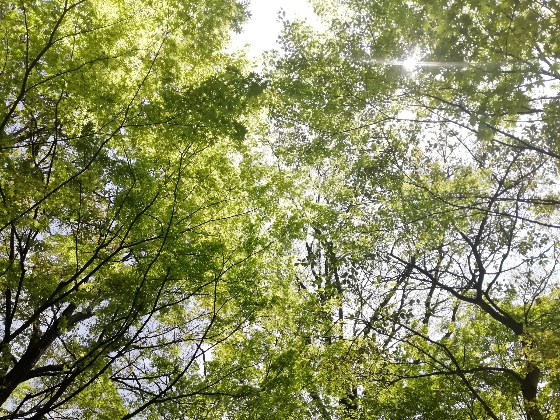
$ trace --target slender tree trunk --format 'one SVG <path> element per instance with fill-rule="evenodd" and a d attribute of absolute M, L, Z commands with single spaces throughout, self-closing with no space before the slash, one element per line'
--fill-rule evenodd
<path fill-rule="evenodd" d="M 527 366 L 527 372 L 522 381 L 521 388 L 526 412 L 528 420 L 544 420 L 545 418 L 542 414 L 536 402 L 538 391 L 538 385 L 540 378 L 540 369 L 535 365 L 528 361 Z"/>
<path fill-rule="evenodd" d="M 15 364 L 10 371 L 0 377 L 0 405 L 4 404 L 18 385 L 22 383 L 28 379 L 31 372 L 42 356 L 61 333 L 61 324 L 67 325 L 72 323 L 71 317 L 76 308 L 75 304 L 69 304 L 59 317 L 43 335 L 33 334 L 30 340 L 26 350 Z"/>

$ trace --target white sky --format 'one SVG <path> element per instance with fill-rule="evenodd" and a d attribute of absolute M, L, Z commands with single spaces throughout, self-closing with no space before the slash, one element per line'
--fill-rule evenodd
<path fill-rule="evenodd" d="M 318 23 L 311 6 L 304 0 L 249 0 L 249 8 L 251 15 L 249 21 L 245 24 L 243 33 L 239 34 L 234 34 L 232 40 L 231 50 L 236 50 L 242 48 L 246 45 L 249 45 L 248 53 L 251 58 L 257 58 L 263 51 L 275 48 L 276 44 L 276 40 L 282 28 L 278 16 L 279 10 L 284 9 L 287 20 L 292 20 L 295 18 L 307 19 L 310 23 Z"/>

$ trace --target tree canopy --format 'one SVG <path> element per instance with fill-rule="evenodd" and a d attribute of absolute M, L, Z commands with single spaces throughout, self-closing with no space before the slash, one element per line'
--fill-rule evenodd
<path fill-rule="evenodd" d="M 0 243 L 0 419 L 314 419 L 560 419 L 560 288 L 557 266 L 560 250 L 559 138 L 560 44 L 557 35 L 560 7 L 556 2 L 537 2 L 314 0 L 314 7 L 328 30 L 319 33 L 304 21 L 285 22 L 279 50 L 266 54 L 263 70 L 255 73 L 241 53 L 227 53 L 228 40 L 249 16 L 243 1 L 38 0 L 0 3 Z"/>

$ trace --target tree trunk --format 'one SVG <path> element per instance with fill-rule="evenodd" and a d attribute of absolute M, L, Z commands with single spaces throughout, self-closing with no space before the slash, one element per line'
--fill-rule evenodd
<path fill-rule="evenodd" d="M 527 364 L 527 373 L 523 379 L 521 385 L 522 394 L 524 399 L 525 410 L 527 415 L 527 420 L 545 420 L 536 402 L 538 390 L 538 385 L 540 377 L 540 369 L 529 361 Z"/>
<path fill-rule="evenodd" d="M 42 356 L 61 333 L 60 327 L 63 322 L 67 324 L 76 308 L 75 304 L 69 304 L 60 316 L 42 336 L 32 336 L 29 342 L 27 349 L 9 372 L 0 378 L 0 405 L 4 404 L 18 385 L 28 379 L 30 373 Z"/>

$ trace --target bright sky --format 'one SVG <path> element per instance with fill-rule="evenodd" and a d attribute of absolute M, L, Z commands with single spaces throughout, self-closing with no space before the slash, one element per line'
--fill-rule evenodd
<path fill-rule="evenodd" d="M 282 28 L 281 24 L 279 21 L 278 14 L 281 9 L 285 11 L 286 18 L 289 20 L 296 18 L 306 19 L 310 22 L 318 22 L 311 7 L 306 0 L 249 0 L 249 8 L 251 17 L 244 27 L 243 34 L 234 34 L 231 49 L 234 50 L 241 48 L 245 45 L 249 45 L 249 55 L 252 59 L 258 57 L 263 51 L 275 48 L 276 44 L 276 40 Z"/>

